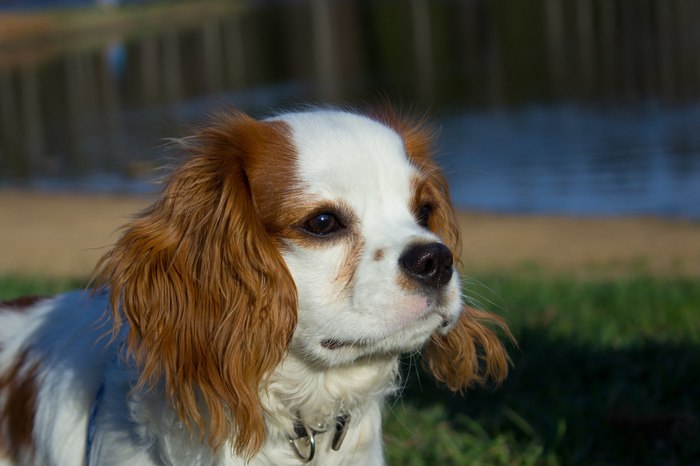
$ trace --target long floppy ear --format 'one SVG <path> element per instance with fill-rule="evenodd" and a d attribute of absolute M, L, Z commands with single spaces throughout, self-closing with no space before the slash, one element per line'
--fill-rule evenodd
<path fill-rule="evenodd" d="M 259 122 L 239 113 L 220 117 L 213 126 L 182 142 L 187 154 L 170 175 L 159 199 L 129 224 L 111 252 L 103 257 L 96 270 L 96 284 L 110 287 L 110 300 L 116 333 L 126 319 L 129 327 L 127 349 L 142 369 L 138 387 L 152 387 L 163 381 L 168 397 L 185 424 L 217 449 L 225 439 L 234 438 L 235 452 L 251 455 L 261 447 L 265 439 L 265 426 L 258 392 L 269 374 L 282 360 L 296 324 L 297 297 L 294 282 L 276 246 L 261 223 L 252 194 L 250 173 L 271 160 L 263 160 L 263 152 L 272 153 L 276 159 L 292 157 L 279 141 L 285 140 L 286 128 L 283 123 Z"/>
<path fill-rule="evenodd" d="M 512 341 L 513 337 L 504 321 L 494 314 L 466 307 L 463 311 L 455 327 L 446 334 L 435 332 L 423 352 L 423 365 L 437 380 L 443 383 L 451 390 L 460 392 L 478 384 L 483 384 L 490 380 L 496 383 L 501 383 L 507 375 L 510 360 L 504 347 L 496 334 L 487 324 L 494 324 L 501 328 Z"/>
<path fill-rule="evenodd" d="M 507 376 L 509 359 L 506 351 L 496 334 L 489 326 L 494 324 L 502 329 L 508 338 L 514 340 L 503 319 L 490 313 L 470 308 L 465 308 L 456 324 L 447 334 L 435 333 L 423 351 L 423 365 L 438 380 L 454 391 L 462 391 L 476 384 L 482 384 L 489 380 L 499 383 Z M 431 156 L 436 132 L 422 118 L 414 119 L 404 117 L 386 103 L 379 111 L 370 111 L 370 116 L 392 128 L 401 136 L 409 159 L 418 169 L 421 175 L 415 185 L 414 211 L 418 210 L 419 206 L 427 203 L 431 207 L 428 226 L 450 249 L 458 262 L 461 254 L 461 236 L 455 212 L 451 202 L 447 180 Z"/>

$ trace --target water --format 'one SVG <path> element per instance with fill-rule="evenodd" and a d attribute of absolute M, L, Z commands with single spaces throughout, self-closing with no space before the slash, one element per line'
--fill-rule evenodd
<path fill-rule="evenodd" d="M 454 197 L 470 207 L 486 210 L 521 212 L 585 214 L 651 214 L 700 218 L 700 131 L 694 130 L 700 120 L 700 106 L 668 109 L 654 105 L 604 109 L 563 104 L 546 106 L 533 106 L 509 112 L 481 112 L 460 114 L 443 120 L 443 165 L 448 170 Z"/>
<path fill-rule="evenodd" d="M 77 37 L 46 43 L 0 42 L 0 186 L 93 192 L 151 192 L 153 171 L 166 154 L 163 139 L 186 135 L 193 124 L 201 124 L 213 110 L 234 106 L 259 117 L 275 110 L 312 102 L 356 105 L 388 98 L 421 111 L 428 110 L 440 129 L 439 158 L 448 175 L 455 201 L 459 206 L 494 211 L 596 215 L 643 214 L 700 218 L 700 35 L 693 18 L 700 17 L 700 3 L 687 0 L 645 0 L 628 9 L 623 0 L 565 0 L 432 2 L 424 0 L 367 2 L 314 0 L 289 2 L 257 2 L 246 7 L 208 13 L 202 8 L 183 19 L 134 31 L 91 31 L 89 44 Z"/>

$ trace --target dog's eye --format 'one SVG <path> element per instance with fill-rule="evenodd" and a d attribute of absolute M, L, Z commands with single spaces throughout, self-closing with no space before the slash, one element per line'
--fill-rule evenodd
<path fill-rule="evenodd" d="M 307 220 L 302 226 L 303 230 L 312 235 L 322 237 L 327 237 L 343 229 L 343 226 L 336 216 L 330 213 L 321 213 Z"/>
<path fill-rule="evenodd" d="M 427 203 L 422 205 L 417 213 L 417 217 L 416 219 L 417 223 L 425 228 L 429 228 L 428 227 L 430 216 L 433 211 L 433 206 Z"/>

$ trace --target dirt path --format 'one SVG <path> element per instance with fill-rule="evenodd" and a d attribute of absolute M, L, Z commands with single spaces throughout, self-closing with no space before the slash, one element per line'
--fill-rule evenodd
<path fill-rule="evenodd" d="M 646 217 L 611 217 L 605 218 L 508 215 L 498 215 L 478 213 L 460 213 L 460 220 L 463 238 L 463 262 L 466 270 L 494 270 L 532 265 L 539 267 L 548 272 L 601 275 L 605 276 L 644 271 L 660 275 L 669 274 L 700 276 L 700 222 L 695 222 Z"/>
<path fill-rule="evenodd" d="M 601 274 L 605 275 L 618 274 L 642 268 L 657 274 L 684 274 L 700 277 L 700 223 L 646 218 L 584 218 L 508 215 L 460 212 L 464 244 L 462 259 L 466 271 L 491 271 L 534 265 L 549 273 Z M 148 205 L 148 199 L 141 197 L 115 197 L 0 191 L 0 274 L 10 273 L 67 277 L 87 277 L 98 259 L 117 238 L 118 228 L 128 220 L 129 216 Z"/>

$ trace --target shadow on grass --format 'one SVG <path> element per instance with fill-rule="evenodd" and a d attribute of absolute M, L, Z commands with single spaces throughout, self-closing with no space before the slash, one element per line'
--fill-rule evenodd
<path fill-rule="evenodd" d="M 491 436 L 501 435 L 519 442 L 536 441 L 542 448 L 540 459 L 530 464 L 603 465 L 700 465 L 700 347 L 696 345 L 643 343 L 621 349 L 611 348 L 593 349 L 558 338 L 549 337 L 541 331 L 523 329 L 519 336 L 520 350 L 512 351 L 514 366 L 505 384 L 497 389 L 469 391 L 464 398 L 435 387 L 428 375 L 410 376 L 404 395 L 404 405 L 411 405 L 423 410 L 444 402 L 448 420 L 457 430 L 466 416 Z"/>

